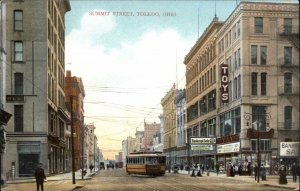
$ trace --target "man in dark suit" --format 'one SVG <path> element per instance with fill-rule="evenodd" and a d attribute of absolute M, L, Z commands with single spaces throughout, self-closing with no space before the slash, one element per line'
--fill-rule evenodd
<path fill-rule="evenodd" d="M 39 187 L 41 187 L 41 191 L 44 191 L 43 185 L 44 181 L 46 178 L 44 170 L 42 167 L 42 163 L 39 163 L 39 164 L 35 171 L 35 175 L 34 173 L 35 176 L 37 188 L 37 191 L 39 191 Z"/>

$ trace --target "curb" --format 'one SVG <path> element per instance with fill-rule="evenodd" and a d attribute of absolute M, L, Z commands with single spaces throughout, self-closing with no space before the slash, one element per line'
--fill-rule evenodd
<path fill-rule="evenodd" d="M 265 186 L 279 188 L 289 190 L 293 189 L 292 190 L 298 189 L 294 187 L 287 187 L 278 185 L 264 184 L 263 185 Z"/>
<path fill-rule="evenodd" d="M 76 185 L 78 186 L 74 186 L 76 187 L 71 190 L 72 191 L 76 191 L 76 190 L 84 187 L 84 185 Z"/>

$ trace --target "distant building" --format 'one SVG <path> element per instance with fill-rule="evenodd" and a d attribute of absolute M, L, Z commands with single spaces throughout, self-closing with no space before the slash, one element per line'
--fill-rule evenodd
<path fill-rule="evenodd" d="M 136 140 L 136 146 L 135 151 L 140 151 L 144 150 L 143 140 L 144 138 L 144 131 L 139 131 L 137 129 L 135 134 Z"/>
<path fill-rule="evenodd" d="M 147 121 L 144 121 L 144 130 L 143 143 L 143 147 L 145 151 L 146 151 L 150 150 L 152 145 L 153 145 L 153 135 L 157 132 L 159 132 L 160 128 L 160 124 L 153 122 L 155 123 L 149 124 L 145 122 Z"/>

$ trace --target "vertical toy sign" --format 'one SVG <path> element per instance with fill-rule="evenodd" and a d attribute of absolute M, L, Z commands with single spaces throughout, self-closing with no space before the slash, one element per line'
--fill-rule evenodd
<path fill-rule="evenodd" d="M 228 103 L 229 101 L 229 89 L 228 84 L 229 80 L 228 73 L 228 65 L 226 64 L 222 64 L 221 67 L 221 99 L 222 103 Z"/>

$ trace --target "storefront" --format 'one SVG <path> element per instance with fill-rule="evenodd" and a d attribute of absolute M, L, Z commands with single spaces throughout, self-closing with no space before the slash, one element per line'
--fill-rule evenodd
<path fill-rule="evenodd" d="M 219 144 L 217 145 L 217 149 L 216 162 L 217 160 L 222 168 L 227 169 L 229 165 L 233 164 L 237 165 L 241 162 L 238 153 L 239 155 L 240 149 L 240 142 L 234 142 L 232 143 L 223 144 Z"/>

